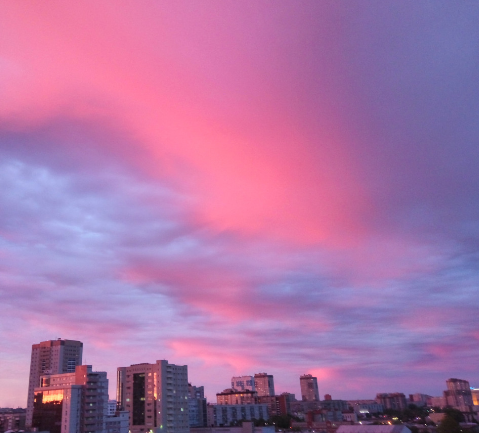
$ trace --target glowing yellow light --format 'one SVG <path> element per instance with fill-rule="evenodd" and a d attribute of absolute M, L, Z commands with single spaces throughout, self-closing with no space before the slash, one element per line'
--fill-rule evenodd
<path fill-rule="evenodd" d="M 63 399 L 63 390 L 55 390 L 53 391 L 44 391 L 43 394 L 42 401 L 43 403 L 56 402 L 61 402 Z"/>

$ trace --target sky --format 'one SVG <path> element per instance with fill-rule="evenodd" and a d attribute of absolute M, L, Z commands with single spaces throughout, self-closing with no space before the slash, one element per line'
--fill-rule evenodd
<path fill-rule="evenodd" d="M 274 375 L 276 393 L 291 392 L 300 397 L 299 376 L 306 373 L 317 375 L 320 397 L 327 393 L 338 399 L 374 398 L 377 392 L 441 394 L 447 378 L 458 377 L 478 386 L 479 328 L 479 4 L 474 1 L 249 1 L 43 1 L 1 2 L 0 7 L 0 383 L 0 407 L 26 407 L 31 344 L 60 337 L 84 342 L 84 362 L 110 376 L 110 397 L 114 399 L 116 367 L 164 359 L 187 367 L 191 384 L 204 387 L 209 401 L 230 385 L 231 376 L 266 372 Z"/>

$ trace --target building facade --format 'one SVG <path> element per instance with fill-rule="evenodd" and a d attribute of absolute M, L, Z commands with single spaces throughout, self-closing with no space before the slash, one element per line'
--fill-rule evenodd
<path fill-rule="evenodd" d="M 255 391 L 255 379 L 251 376 L 239 376 L 237 377 L 232 377 L 231 380 L 231 387 L 236 390 L 241 391 L 249 390 L 250 391 Z"/>
<path fill-rule="evenodd" d="M 266 373 L 258 373 L 254 375 L 254 381 L 255 389 L 259 397 L 266 396 L 273 396 L 275 395 L 273 375 L 269 375 Z"/>
<path fill-rule="evenodd" d="M 382 405 L 384 409 L 392 409 L 400 411 L 404 411 L 407 407 L 406 396 L 402 393 L 378 393 L 376 397 L 376 402 Z"/>
<path fill-rule="evenodd" d="M 106 372 L 93 372 L 91 366 L 87 365 L 77 366 L 74 373 L 54 374 L 41 376 L 41 386 L 34 389 L 34 403 L 32 417 L 32 426 L 40 431 L 50 431 L 50 433 L 103 433 L 108 401 L 108 381 Z"/>
<path fill-rule="evenodd" d="M 226 389 L 222 392 L 216 394 L 217 400 L 217 405 L 253 404 L 257 403 L 258 399 L 256 391 L 252 391 L 248 390 L 241 391 L 234 389 Z"/>
<path fill-rule="evenodd" d="M 203 427 L 207 427 L 207 401 L 204 395 L 204 387 L 202 386 L 198 387 L 190 384 L 188 386 L 188 397 L 189 419 L 189 426 L 195 428 Z"/>
<path fill-rule="evenodd" d="M 17 409 L 0 409 L 0 433 L 10 430 L 25 430 L 26 410 L 19 408 Z"/>
<path fill-rule="evenodd" d="M 300 377 L 300 384 L 302 399 L 304 401 L 319 401 L 319 394 L 318 389 L 317 378 L 312 376 L 311 374 L 306 374 L 301 376 Z"/>
<path fill-rule="evenodd" d="M 119 367 L 117 371 L 117 395 L 118 409 L 130 412 L 130 433 L 189 433 L 188 381 L 187 366 L 181 366 L 170 364 L 165 360 L 159 360 L 154 364 L 145 363 L 132 365 L 128 367 Z"/>
<path fill-rule="evenodd" d="M 261 420 L 259 419 L 267 420 L 269 419 L 268 408 L 266 404 L 246 404 L 222 405 L 216 404 L 218 405 L 208 405 L 208 410 L 212 412 L 209 416 L 209 423 L 211 423 L 215 426 L 226 426 L 235 425 L 240 421 Z"/>
<path fill-rule="evenodd" d="M 40 376 L 47 374 L 55 374 L 70 373 L 75 371 L 76 366 L 81 365 L 82 361 L 83 343 L 79 341 L 58 339 L 56 340 L 51 340 L 32 345 L 31 362 L 30 369 L 28 393 L 27 399 L 26 426 L 28 428 L 32 427 L 32 422 L 34 399 L 34 389 L 40 386 Z"/>
<path fill-rule="evenodd" d="M 468 381 L 459 379 L 453 378 L 446 380 L 447 389 L 444 393 L 444 398 L 447 406 L 450 406 L 459 410 L 463 412 L 472 412 L 473 400 L 470 385 Z"/>
<path fill-rule="evenodd" d="M 368 414 L 383 413 L 383 405 L 378 403 L 374 400 L 351 400 L 347 402 L 350 408 L 357 414 L 361 414 L 365 415 Z"/>

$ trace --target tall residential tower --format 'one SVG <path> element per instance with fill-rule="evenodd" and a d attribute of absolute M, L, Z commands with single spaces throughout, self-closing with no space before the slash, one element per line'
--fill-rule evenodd
<path fill-rule="evenodd" d="M 266 396 L 273 396 L 275 395 L 273 375 L 269 375 L 266 373 L 258 373 L 254 375 L 254 382 L 257 393 L 259 397 Z"/>
<path fill-rule="evenodd" d="M 312 376 L 311 374 L 306 374 L 301 376 L 300 377 L 300 383 L 302 399 L 304 401 L 319 401 L 319 395 L 317 382 L 317 378 Z"/>

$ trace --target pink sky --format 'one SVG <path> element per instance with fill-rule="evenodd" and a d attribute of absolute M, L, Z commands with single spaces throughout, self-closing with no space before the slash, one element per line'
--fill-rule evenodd
<path fill-rule="evenodd" d="M 25 406 L 31 344 L 59 337 L 84 341 L 85 361 L 108 374 L 113 398 L 116 367 L 162 359 L 188 366 L 191 383 L 204 386 L 210 401 L 229 384 L 231 376 L 267 372 L 275 376 L 276 391 L 299 393 L 299 375 L 309 372 L 318 375 L 320 393 L 339 398 L 373 398 L 377 392 L 423 392 L 439 396 L 448 377 L 459 377 L 478 387 L 476 360 L 478 356 L 479 160 L 478 5 L 470 3 L 369 2 L 183 2 L 125 1 L 114 3 L 92 1 L 79 3 L 22 1 L 0 4 L 0 331 L 1 341 L 0 406 Z"/>

